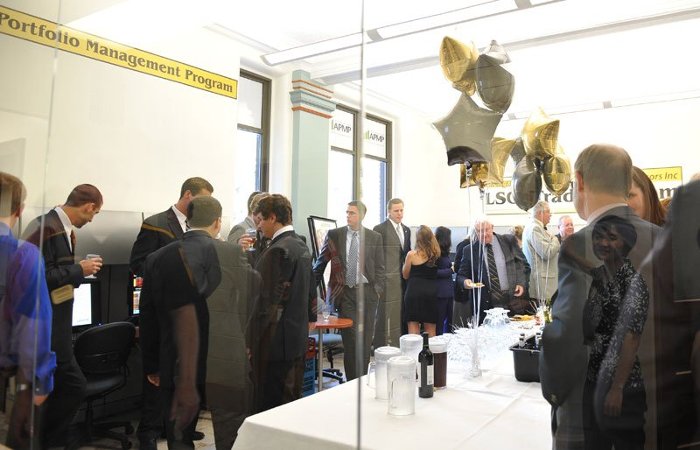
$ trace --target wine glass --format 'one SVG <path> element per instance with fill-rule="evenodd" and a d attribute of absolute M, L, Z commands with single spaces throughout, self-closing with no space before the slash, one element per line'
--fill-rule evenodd
<path fill-rule="evenodd" d="M 254 246 L 257 239 L 257 231 L 255 228 L 251 228 L 246 231 L 247 235 L 251 241 L 250 244 L 250 248 L 249 246 L 248 251 L 255 251 L 255 250 Z"/>

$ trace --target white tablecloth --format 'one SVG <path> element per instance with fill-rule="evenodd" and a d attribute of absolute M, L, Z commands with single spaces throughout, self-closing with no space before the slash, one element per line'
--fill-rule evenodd
<path fill-rule="evenodd" d="M 465 370 L 460 367 L 451 367 L 448 371 L 448 387 L 435 393 L 432 399 L 416 398 L 416 412 L 413 416 L 397 417 L 387 415 L 387 401 L 374 400 L 374 390 L 366 386 L 364 378 L 340 385 L 280 407 L 247 418 L 240 429 L 234 449 L 274 449 L 292 450 L 357 448 L 358 438 L 362 449 L 495 449 L 533 449 L 542 450 L 551 448 L 550 419 L 550 407 L 542 397 L 539 383 L 521 383 L 514 379 L 512 355 L 507 351 L 481 377 L 470 379 L 462 374 Z M 358 413 L 361 418 L 358 426 Z"/>

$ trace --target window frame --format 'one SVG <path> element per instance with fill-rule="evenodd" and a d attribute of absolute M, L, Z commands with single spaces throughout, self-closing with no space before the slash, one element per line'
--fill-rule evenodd
<path fill-rule="evenodd" d="M 386 202 L 381 202 L 380 217 L 386 217 L 387 213 L 386 208 L 386 203 L 392 198 L 393 166 L 393 123 L 389 120 L 370 113 L 366 113 L 365 118 L 385 125 L 386 131 L 386 154 L 385 158 L 378 157 L 373 155 L 363 155 L 364 158 L 385 162 L 386 166 L 386 181 L 385 190 Z M 359 125 L 360 111 L 342 104 L 337 104 L 336 109 L 351 114 L 353 118 L 353 149 L 349 150 L 331 145 L 329 150 L 352 155 L 353 163 L 353 185 L 352 190 L 354 199 L 359 198 L 359 187 L 356 181 L 360 179 L 360 165 L 358 159 L 358 150 L 361 140 L 363 139 Z"/>
<path fill-rule="evenodd" d="M 261 147 L 259 175 L 260 186 L 257 186 L 257 190 L 265 192 L 269 191 L 270 139 L 271 105 L 271 88 L 272 80 L 242 68 L 240 70 L 240 77 L 262 84 L 261 123 L 261 129 L 251 126 L 238 123 L 236 128 L 239 130 L 260 134 L 261 138 Z"/>

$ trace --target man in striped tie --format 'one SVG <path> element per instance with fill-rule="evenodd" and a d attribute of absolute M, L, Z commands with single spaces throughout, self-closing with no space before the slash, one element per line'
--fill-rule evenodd
<path fill-rule="evenodd" d="M 360 201 L 353 201 L 348 204 L 346 212 L 347 226 L 331 230 L 327 234 L 319 256 L 312 267 L 318 284 L 322 280 L 326 265 L 331 262 L 331 273 L 327 294 L 338 310 L 338 316 L 353 319 L 353 327 L 341 330 L 344 352 L 344 361 L 347 380 L 351 380 L 362 374 L 368 365 L 378 303 L 384 301 L 385 273 L 384 255 L 381 234 L 362 226 L 362 221 L 366 213 L 366 206 Z M 357 332 L 362 334 L 362 348 L 357 349 L 355 343 Z"/>
<path fill-rule="evenodd" d="M 510 235 L 500 235 L 493 232 L 493 226 L 487 218 L 483 217 L 476 220 L 470 231 L 470 244 L 465 247 L 457 278 L 457 282 L 469 292 L 467 303 L 455 303 L 453 315 L 454 323 L 464 326 L 478 310 L 480 323 L 485 316 L 485 310 L 495 307 L 502 307 L 508 309 L 514 300 L 522 299 L 525 292 L 526 281 L 525 277 L 527 262 L 514 237 Z"/>

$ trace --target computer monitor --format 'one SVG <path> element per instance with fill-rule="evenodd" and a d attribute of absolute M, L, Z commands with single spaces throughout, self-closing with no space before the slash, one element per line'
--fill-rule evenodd
<path fill-rule="evenodd" d="M 95 282 L 84 282 L 74 289 L 74 298 L 72 324 L 74 332 L 83 330 L 99 323 L 99 313 L 100 309 L 99 294 L 99 284 Z"/>

